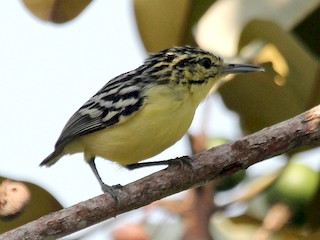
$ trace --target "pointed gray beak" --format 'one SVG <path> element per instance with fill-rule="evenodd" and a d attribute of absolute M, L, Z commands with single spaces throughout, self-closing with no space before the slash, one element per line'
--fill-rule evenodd
<path fill-rule="evenodd" d="M 264 69 L 255 65 L 247 64 L 226 64 L 223 69 L 223 72 L 229 74 L 236 73 L 240 73 L 257 72 L 264 72 Z"/>

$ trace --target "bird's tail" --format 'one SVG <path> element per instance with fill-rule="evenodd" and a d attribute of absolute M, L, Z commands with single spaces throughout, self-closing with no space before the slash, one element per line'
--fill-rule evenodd
<path fill-rule="evenodd" d="M 62 150 L 59 149 L 55 149 L 54 152 L 53 152 L 43 160 L 40 164 L 40 166 L 45 166 L 49 167 L 57 162 L 62 156 L 63 155 Z"/>

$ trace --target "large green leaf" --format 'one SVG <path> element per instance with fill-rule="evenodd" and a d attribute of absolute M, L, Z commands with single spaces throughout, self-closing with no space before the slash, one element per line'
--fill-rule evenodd
<path fill-rule="evenodd" d="M 192 29 L 194 25 L 202 15 L 215 0 L 204 0 L 200 1 L 192 0 L 193 1 L 185 0 L 177 0 L 173 1 L 169 0 L 154 1 L 144 0 L 134 0 L 134 7 L 137 25 L 140 35 L 145 47 L 148 52 L 156 52 L 165 48 L 173 47 L 175 45 L 194 45 L 194 39 L 192 35 Z"/>
<path fill-rule="evenodd" d="M 49 193 L 47 191 L 36 185 L 28 182 L 21 182 L 26 185 L 29 190 L 31 194 L 31 198 L 29 202 L 23 211 L 14 216 L 3 218 L 5 217 L 0 218 L 0 234 L 20 226 L 38 218 L 51 212 L 56 211 L 62 209 L 61 204 Z M 6 178 L 0 177 L 0 183 Z"/>
<path fill-rule="evenodd" d="M 223 86 L 219 90 L 227 107 L 239 113 L 242 125 L 247 132 L 254 132 L 264 127 L 269 126 L 294 116 L 319 103 L 319 97 L 315 97 L 319 91 L 316 87 L 319 83 L 318 79 L 319 63 L 304 47 L 300 42 L 273 22 L 260 20 L 253 20 L 247 24 L 242 33 L 239 44 L 239 50 L 256 40 L 262 41 L 264 45 L 256 55 L 255 62 L 263 66 L 267 72 L 263 73 L 256 73 L 236 76 L 233 80 Z"/>
<path fill-rule="evenodd" d="M 89 4 L 92 0 L 22 0 L 25 5 L 34 15 L 42 20 L 57 23 L 63 23 L 69 21 L 73 19 L 81 13 Z"/>

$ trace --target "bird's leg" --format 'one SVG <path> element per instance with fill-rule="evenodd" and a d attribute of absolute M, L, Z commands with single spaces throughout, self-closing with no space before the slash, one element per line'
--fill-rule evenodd
<path fill-rule="evenodd" d="M 95 163 L 95 157 L 93 157 L 89 159 L 88 163 L 91 169 L 99 183 L 103 192 L 108 193 L 113 197 L 115 201 L 117 206 L 119 206 L 120 202 L 119 196 L 117 194 L 115 190 L 118 186 L 110 186 L 104 183 L 101 178 L 97 170 Z"/>
<path fill-rule="evenodd" d="M 154 166 L 164 165 L 168 165 L 169 166 L 174 164 L 178 164 L 183 168 L 184 165 L 186 165 L 192 169 L 193 169 L 192 162 L 191 163 L 192 159 L 191 158 L 187 156 L 183 156 L 183 157 L 168 160 L 149 162 L 144 162 L 131 164 L 124 166 L 128 169 L 131 170 L 143 167 Z"/>

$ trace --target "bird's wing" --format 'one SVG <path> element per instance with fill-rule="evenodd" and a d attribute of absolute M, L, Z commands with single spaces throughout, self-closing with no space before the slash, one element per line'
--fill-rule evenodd
<path fill-rule="evenodd" d="M 142 106 L 144 102 L 144 96 L 142 96 L 142 89 L 138 80 L 130 77 L 130 72 L 119 76 L 109 82 L 96 94 L 85 103 L 69 120 L 62 131 L 61 135 L 56 143 L 55 147 L 60 149 L 65 147 L 68 143 L 77 137 L 85 135 L 111 126 L 117 124 L 122 123 L 134 115 L 134 112 L 138 111 Z M 122 81 L 126 78 L 132 79 L 129 81 Z"/>

